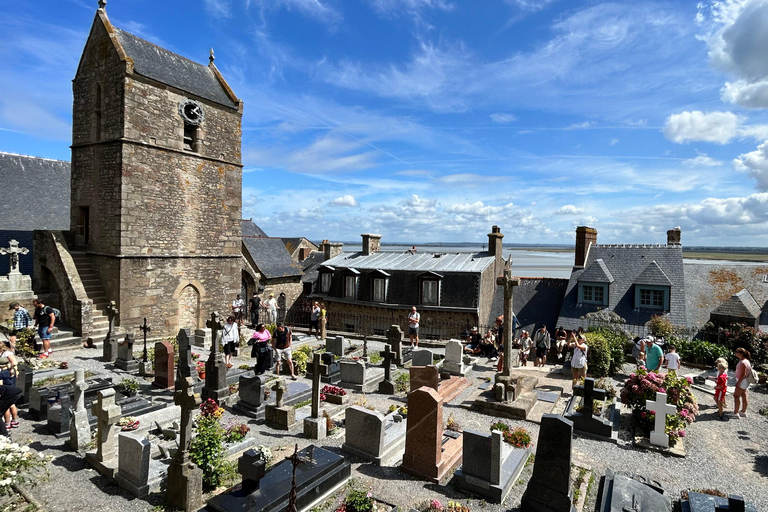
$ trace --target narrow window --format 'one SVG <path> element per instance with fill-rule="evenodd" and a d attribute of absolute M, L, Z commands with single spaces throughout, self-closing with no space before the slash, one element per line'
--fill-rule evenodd
<path fill-rule="evenodd" d="M 80 206 L 78 209 L 78 214 L 76 228 L 76 240 L 79 245 L 84 245 L 89 243 L 89 206 Z"/>
<path fill-rule="evenodd" d="M 356 298 L 356 290 L 357 278 L 354 276 L 345 276 L 345 292 L 344 296 L 347 298 Z"/>
<path fill-rule="evenodd" d="M 438 305 L 438 281 L 434 280 L 422 280 L 422 286 L 421 303 L 428 305 Z"/>
<path fill-rule="evenodd" d="M 386 279 L 376 278 L 373 281 L 373 300 L 376 302 L 385 302 L 386 298 Z"/>
<path fill-rule="evenodd" d="M 184 138 L 183 143 L 185 151 L 198 152 L 198 130 L 196 126 L 186 123 L 184 125 Z"/>
<path fill-rule="evenodd" d="M 321 293 L 326 293 L 326 294 L 330 291 L 332 275 L 329 273 L 325 273 L 321 274 Z"/>
<path fill-rule="evenodd" d="M 95 141 L 99 141 L 103 139 L 102 128 L 102 89 L 100 84 L 96 83 L 93 108 L 92 129 L 92 139 Z"/>

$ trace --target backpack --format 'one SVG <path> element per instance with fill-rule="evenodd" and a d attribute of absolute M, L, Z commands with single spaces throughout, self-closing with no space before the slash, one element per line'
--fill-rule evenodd
<path fill-rule="evenodd" d="M 756 370 L 755 369 L 751 369 L 746 375 L 746 379 L 748 383 L 753 385 L 757 383 L 758 381 L 758 375 Z"/>
<path fill-rule="evenodd" d="M 61 319 L 61 313 L 59 309 L 49 306 L 45 306 L 53 313 L 55 317 L 54 325 L 59 323 Z"/>

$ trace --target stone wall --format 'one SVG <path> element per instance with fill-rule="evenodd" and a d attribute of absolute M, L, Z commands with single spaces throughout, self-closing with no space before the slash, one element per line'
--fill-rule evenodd
<path fill-rule="evenodd" d="M 260 295 L 263 301 L 267 300 L 270 294 L 274 294 L 275 298 L 278 299 L 281 292 L 285 293 L 286 299 L 285 309 L 290 314 L 300 307 L 303 290 L 303 286 L 300 280 L 300 276 L 292 278 L 276 279 L 271 279 L 267 281 L 262 278 L 262 283 L 264 287 L 264 291 Z M 280 310 L 277 315 L 280 316 Z"/>

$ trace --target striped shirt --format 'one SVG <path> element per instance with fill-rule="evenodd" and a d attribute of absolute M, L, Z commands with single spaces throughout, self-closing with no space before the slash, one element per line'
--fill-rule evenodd
<path fill-rule="evenodd" d="M 14 318 L 14 330 L 20 330 L 29 327 L 32 320 L 27 310 L 23 307 L 19 307 L 19 309 L 15 311 Z"/>

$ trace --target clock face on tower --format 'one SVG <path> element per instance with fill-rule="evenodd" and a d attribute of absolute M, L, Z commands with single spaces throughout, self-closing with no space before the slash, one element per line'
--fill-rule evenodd
<path fill-rule="evenodd" d="M 204 113 L 202 105 L 196 101 L 192 100 L 186 100 L 179 103 L 179 113 L 186 123 L 193 125 L 200 125 L 204 119 Z"/>

